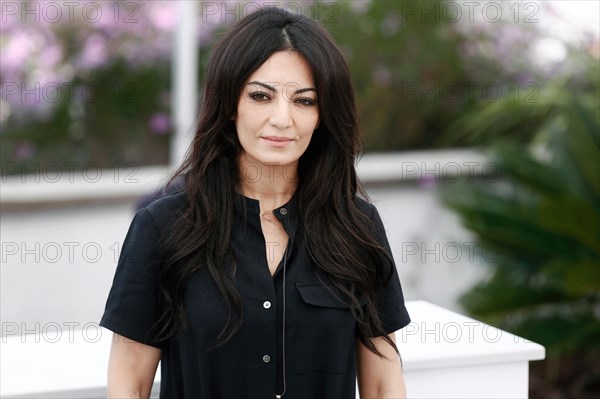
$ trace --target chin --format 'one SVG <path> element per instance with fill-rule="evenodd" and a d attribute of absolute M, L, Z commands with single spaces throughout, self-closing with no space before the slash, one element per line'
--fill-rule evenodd
<path fill-rule="evenodd" d="M 268 165 L 277 166 L 284 166 L 293 163 L 297 162 L 296 161 L 288 159 L 268 159 L 261 163 Z"/>
<path fill-rule="evenodd" d="M 273 156 L 269 157 L 256 157 L 255 160 L 263 164 L 268 165 L 281 166 L 297 162 L 298 158 L 291 157 L 287 156 Z"/>

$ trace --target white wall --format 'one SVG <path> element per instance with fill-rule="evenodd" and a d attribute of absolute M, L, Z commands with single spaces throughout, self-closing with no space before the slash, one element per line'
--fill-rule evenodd
<path fill-rule="evenodd" d="M 486 275 L 488 269 L 475 257 L 471 257 L 468 251 L 469 243 L 474 241 L 470 233 L 462 227 L 456 215 L 443 207 L 439 202 L 433 188 L 396 185 L 368 189 L 371 199 L 377 207 L 384 223 L 405 294 L 407 300 L 423 299 L 451 310 L 462 310 L 457 301 L 460 295 Z M 461 247 L 466 244 L 466 248 Z"/>
<path fill-rule="evenodd" d="M 70 323 L 79 323 L 80 327 L 87 323 L 99 321 L 116 266 L 114 257 L 124 237 L 132 215 L 133 205 L 126 204 L 70 207 L 51 207 L 35 210 L 3 212 L 0 233 L 2 237 L 2 263 L 0 279 L 0 311 L 3 333 L 10 332 L 16 322 L 20 330 L 35 328 L 37 322 L 42 329 L 48 323 L 58 323 L 67 330 Z M 17 253 L 12 254 L 14 245 L 18 246 Z"/>

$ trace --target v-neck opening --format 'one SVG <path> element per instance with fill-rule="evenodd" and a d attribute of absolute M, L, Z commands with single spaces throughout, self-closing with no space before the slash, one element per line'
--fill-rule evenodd
<path fill-rule="evenodd" d="M 284 249 L 283 255 L 275 270 L 273 274 L 271 276 L 270 270 L 268 266 L 268 261 L 266 262 L 268 271 L 268 272 L 274 282 L 276 278 L 281 269 L 285 266 L 287 261 L 286 257 L 288 256 L 288 251 L 290 247 L 291 240 L 290 239 L 288 235 L 288 241 L 286 244 L 285 251 Z"/>

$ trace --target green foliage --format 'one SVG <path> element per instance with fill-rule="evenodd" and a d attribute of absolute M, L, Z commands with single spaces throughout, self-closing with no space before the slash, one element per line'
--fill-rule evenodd
<path fill-rule="evenodd" d="M 502 140 L 489 148 L 490 157 L 500 171 L 499 175 L 442 187 L 441 197 L 448 206 L 459 214 L 465 226 L 476 234 L 482 247 L 493 250 L 499 255 L 489 265 L 492 269 L 491 277 L 476 286 L 461 298 L 462 305 L 474 316 L 546 346 L 549 361 L 558 364 L 564 357 L 586 353 L 597 359 L 600 354 L 600 115 L 599 86 L 574 94 L 567 93 L 568 87 L 564 85 L 562 90 L 556 88 L 553 96 L 548 96 L 535 107 L 544 110 L 545 122 L 537 132 L 535 145 L 527 149 L 513 141 Z M 472 119 L 466 132 L 482 134 L 511 108 L 512 104 L 495 105 L 487 110 L 488 118 Z M 597 67 L 591 66 L 590 75 L 597 74 Z M 592 364 L 581 366 L 592 370 Z"/>

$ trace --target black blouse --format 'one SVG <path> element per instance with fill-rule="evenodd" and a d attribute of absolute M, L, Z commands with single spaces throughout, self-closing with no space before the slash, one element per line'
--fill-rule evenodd
<path fill-rule="evenodd" d="M 296 235 L 297 217 L 293 201 L 272 211 L 284 227 L 290 239 L 284 258 L 272 277 L 266 262 L 266 245 L 261 228 L 258 201 L 240 195 L 236 209 L 232 240 L 233 251 L 237 259 L 235 282 L 243 303 L 244 316 L 241 330 L 226 344 L 207 352 L 206 347 L 215 342 L 226 321 L 227 312 L 219 291 L 206 268 L 201 268 L 189 279 L 184 298 L 189 327 L 183 336 L 158 343 L 149 333 L 159 314 L 157 276 L 161 254 L 161 237 L 176 215 L 186 207 L 184 193 L 176 193 L 157 200 L 137 212 L 127 233 L 101 325 L 123 336 L 161 349 L 161 399 L 273 398 L 285 389 L 285 399 L 328 398 L 356 398 L 356 323 L 348 307 L 323 285 L 307 253 L 304 240 Z M 395 273 L 379 292 L 377 304 L 386 332 L 391 333 L 407 325 L 410 319 L 405 307 L 399 276 Z M 391 257 L 391 252 L 379 214 L 374 206 L 358 198 L 357 204 L 374 222 L 378 239 Z M 285 310 L 285 352 L 283 346 L 284 306 Z M 283 295 L 285 274 L 285 306 Z"/>

